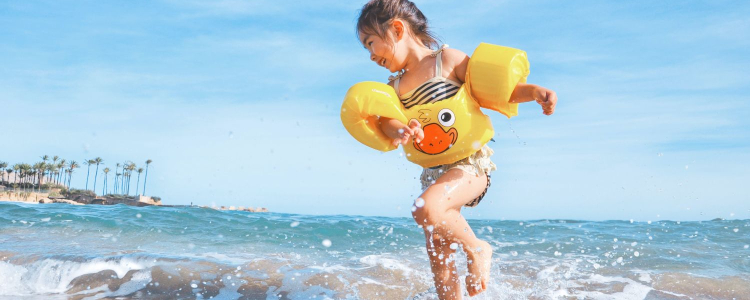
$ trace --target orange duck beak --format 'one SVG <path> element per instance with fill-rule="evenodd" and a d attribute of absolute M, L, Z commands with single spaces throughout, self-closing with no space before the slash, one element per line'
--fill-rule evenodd
<path fill-rule="evenodd" d="M 432 123 L 423 127 L 424 135 L 424 139 L 417 143 L 415 139 L 413 143 L 414 147 L 421 152 L 432 155 L 438 154 L 446 151 L 456 142 L 458 135 L 456 128 L 451 128 L 447 131 L 443 131 L 442 127 L 436 123 Z"/>

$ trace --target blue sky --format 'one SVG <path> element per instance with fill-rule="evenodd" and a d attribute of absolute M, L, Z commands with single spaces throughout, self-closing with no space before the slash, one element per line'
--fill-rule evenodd
<path fill-rule="evenodd" d="M 362 1 L 161 1 L 0 1 L 0 155 L 0 159 L 11 163 L 39 161 L 39 155 L 55 155 L 80 161 L 100 155 L 111 168 L 116 162 L 154 160 L 149 175 L 149 193 L 163 197 L 166 203 L 266 207 L 273 211 L 294 213 L 408 216 L 411 203 L 419 193 L 419 167 L 404 160 L 400 151 L 376 153 L 353 140 L 339 123 L 339 105 L 349 85 L 366 80 L 386 81 L 388 72 L 372 63 L 354 36 L 354 24 Z M 468 218 L 511 219 L 577 219 L 692 220 L 716 218 L 750 218 L 750 117 L 750 4 L 742 1 L 687 1 L 679 3 L 646 1 L 477 1 L 463 8 L 453 1 L 416 1 L 443 42 L 470 54 L 481 41 L 527 50 L 532 65 L 529 81 L 557 90 L 560 100 L 555 116 L 545 117 L 536 104 L 522 105 L 519 116 L 509 120 L 489 110 L 496 131 L 494 160 L 499 167 L 486 200 L 477 208 L 464 210 Z M 86 168 L 74 174 L 73 186 L 84 186 Z"/>

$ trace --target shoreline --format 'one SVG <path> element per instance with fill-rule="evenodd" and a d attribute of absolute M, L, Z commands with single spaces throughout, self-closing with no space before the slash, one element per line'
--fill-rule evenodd
<path fill-rule="evenodd" d="M 133 196 L 115 195 L 93 196 L 82 194 L 74 194 L 69 198 L 62 196 L 50 196 L 50 194 L 59 194 L 59 192 L 49 193 L 31 192 L 8 190 L 4 189 L 0 191 L 0 202 L 10 202 L 40 204 L 59 203 L 74 205 L 107 205 L 122 204 L 141 207 L 146 206 L 181 207 L 191 207 L 208 208 L 217 210 L 232 211 L 263 212 L 268 212 L 267 208 L 261 207 L 256 208 L 240 206 L 218 206 L 192 205 L 164 205 L 159 198 L 155 199 L 149 196 Z"/>

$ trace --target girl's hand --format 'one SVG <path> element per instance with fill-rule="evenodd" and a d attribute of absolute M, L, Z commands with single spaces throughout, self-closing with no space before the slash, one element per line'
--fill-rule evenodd
<path fill-rule="evenodd" d="M 522 103 L 524 102 L 535 101 L 541 105 L 543 109 L 543 113 L 546 115 L 550 115 L 554 113 L 555 108 L 557 101 L 557 96 L 555 92 L 549 89 L 536 85 L 530 84 L 518 83 L 511 95 L 510 103 Z"/>
<path fill-rule="evenodd" d="M 535 98 L 536 102 L 541 105 L 543 109 L 543 113 L 546 115 L 553 115 L 557 101 L 557 97 L 555 92 L 551 90 L 541 87 L 539 87 L 537 94 Z"/>
<path fill-rule="evenodd" d="M 411 119 L 408 125 L 404 125 L 400 128 L 397 129 L 398 135 L 392 142 L 394 146 L 398 146 L 399 144 L 404 145 L 408 144 L 413 137 L 418 144 L 424 137 L 424 133 L 420 123 L 415 119 Z"/>

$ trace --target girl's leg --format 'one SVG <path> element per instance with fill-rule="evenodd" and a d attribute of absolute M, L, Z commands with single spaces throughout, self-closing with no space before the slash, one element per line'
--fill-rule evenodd
<path fill-rule="evenodd" d="M 455 256 L 456 250 L 450 248 L 450 243 L 438 235 L 433 235 L 432 233 L 425 231 L 426 242 L 426 246 L 431 267 L 434 277 L 435 286 L 440 300 L 458 300 L 462 298 L 462 293 L 458 275 L 455 263 Z"/>
<path fill-rule="evenodd" d="M 480 195 L 487 186 L 487 176 L 474 176 L 466 173 L 459 169 L 451 169 L 436 180 L 435 184 L 429 187 L 421 196 L 424 201 L 424 206 L 415 210 L 413 216 L 418 224 L 422 225 L 426 231 L 431 231 L 433 236 L 437 235 L 446 240 L 448 245 L 455 242 L 462 247 L 467 254 L 469 275 L 466 279 L 467 288 L 469 295 L 473 296 L 480 293 L 486 289 L 488 284 L 492 250 L 489 244 L 477 238 L 467 222 L 460 213 L 462 207 Z"/>

